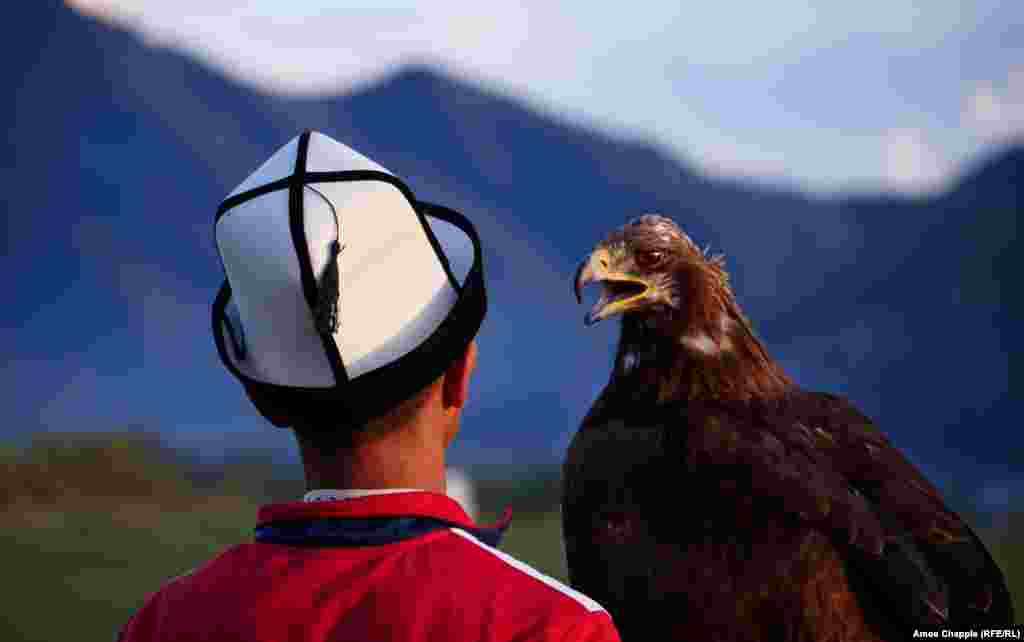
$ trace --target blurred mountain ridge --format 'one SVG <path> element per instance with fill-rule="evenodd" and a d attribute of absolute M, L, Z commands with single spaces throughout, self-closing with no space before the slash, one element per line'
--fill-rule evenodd
<path fill-rule="evenodd" d="M 212 451 L 259 444 L 286 450 L 282 433 L 264 426 L 215 356 L 209 329 L 209 304 L 223 276 L 212 243 L 213 212 L 222 197 L 276 149 L 303 129 L 316 129 L 345 142 L 405 178 L 417 195 L 465 212 L 483 236 L 491 307 L 480 337 L 480 369 L 453 460 L 468 462 L 555 462 L 607 375 L 615 330 L 611 323 L 585 330 L 569 288 L 574 264 L 611 228 L 643 212 L 660 212 L 677 220 L 697 242 L 725 252 L 738 297 L 772 352 L 801 384 L 850 396 L 940 483 L 948 478 L 973 487 L 1020 480 L 1024 437 L 1012 429 L 1024 408 L 1009 384 L 1021 353 L 1021 305 L 1010 284 L 1021 256 L 1016 238 L 1024 147 L 1012 146 L 979 160 L 949 192 L 929 197 L 869 196 L 816 198 L 796 191 L 706 177 L 649 141 L 622 140 L 532 111 L 516 101 L 423 66 L 407 68 L 360 92 L 324 99 L 279 98 L 255 92 L 176 52 L 148 47 L 137 35 L 83 17 L 53 0 L 23 6 L 0 68 L 15 98 L 2 106 L 9 126 L 4 155 L 5 265 L 13 304 L 0 311 L 12 432 L 86 429 L 130 423 L 154 427 L 172 439 Z"/>

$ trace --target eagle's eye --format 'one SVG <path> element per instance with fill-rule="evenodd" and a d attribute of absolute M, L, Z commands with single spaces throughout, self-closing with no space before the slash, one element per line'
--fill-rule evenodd
<path fill-rule="evenodd" d="M 645 270 L 648 270 L 658 266 L 662 261 L 664 257 L 664 253 L 656 250 L 643 250 L 636 253 L 635 258 L 638 267 Z"/>

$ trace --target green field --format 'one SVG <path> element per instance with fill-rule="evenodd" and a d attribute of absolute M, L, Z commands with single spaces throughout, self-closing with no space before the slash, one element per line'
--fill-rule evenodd
<path fill-rule="evenodd" d="M 0 461 L 4 495 L 0 497 L 0 562 L 7 578 L 0 632 L 0 640 L 111 642 L 122 624 L 147 596 L 168 579 L 192 569 L 229 545 L 251 540 L 258 504 L 265 498 L 295 497 L 302 485 L 294 479 L 259 487 L 258 498 L 245 498 L 235 491 L 262 468 L 252 462 L 233 471 L 232 484 L 217 479 L 204 485 L 186 479 L 175 462 L 139 451 L 138 442 L 104 443 L 98 445 L 52 446 L 36 451 L 9 451 Z M 502 545 L 503 550 L 564 581 L 565 575 L 557 500 L 557 475 L 483 482 L 478 492 L 485 520 L 495 517 L 505 504 L 514 508 L 513 523 Z M 1024 514 L 1014 513 L 1003 528 L 981 532 L 1011 580 L 1019 614 L 1024 608 Z"/>

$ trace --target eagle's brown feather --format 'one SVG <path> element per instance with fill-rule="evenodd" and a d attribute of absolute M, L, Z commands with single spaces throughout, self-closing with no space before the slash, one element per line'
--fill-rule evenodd
<path fill-rule="evenodd" d="M 617 255 L 632 279 L 642 277 L 671 292 L 651 297 L 658 304 L 625 314 L 612 377 L 573 439 L 564 467 L 563 525 L 571 583 L 609 608 L 625 639 L 646 639 L 652 631 L 660 639 L 856 641 L 901 637 L 911 625 L 1009 623 L 1013 616 L 1003 576 L 971 529 L 944 502 L 940 493 L 865 416 L 842 397 L 799 390 L 771 358 L 736 305 L 720 260 L 710 260 L 669 221 L 648 217 L 613 233 L 604 244 L 621 247 Z M 643 274 L 628 257 L 653 243 L 659 248 L 674 247 L 677 254 L 659 264 L 662 274 Z"/>

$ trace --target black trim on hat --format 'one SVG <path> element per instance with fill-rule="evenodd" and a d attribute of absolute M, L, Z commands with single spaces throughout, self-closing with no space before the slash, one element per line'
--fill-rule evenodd
<path fill-rule="evenodd" d="M 306 174 L 306 182 L 340 182 L 364 180 L 375 180 L 389 183 L 398 189 L 408 201 L 416 213 L 420 223 L 429 241 L 449 280 L 450 284 L 458 293 L 461 289 L 462 285 L 455 276 L 439 242 L 425 219 L 424 215 L 416 206 L 417 201 L 410 188 L 395 176 L 387 173 L 374 170 L 351 170 L 336 172 L 310 172 Z"/>
<path fill-rule="evenodd" d="M 290 175 L 285 177 L 246 191 L 237 194 L 226 199 L 219 205 L 215 218 L 215 224 L 228 211 L 238 205 L 261 195 L 287 188 L 293 181 L 294 176 Z"/>
<path fill-rule="evenodd" d="M 316 276 L 313 270 L 305 228 L 304 191 L 309 140 L 312 133 L 308 130 L 299 135 L 293 179 L 289 185 L 289 221 L 291 234 L 299 264 L 301 281 L 305 298 L 310 311 L 315 315 L 318 305 L 319 294 Z M 347 382 L 349 377 L 333 335 L 317 331 L 333 375 L 336 382 Z"/>
<path fill-rule="evenodd" d="M 355 170 L 320 172 L 305 172 L 305 156 L 306 150 L 300 137 L 295 173 L 291 175 L 229 197 L 218 208 L 215 218 L 215 223 L 232 208 L 247 201 L 271 192 L 287 188 L 294 189 L 296 185 L 305 185 L 324 182 L 377 181 L 389 183 L 401 192 L 416 212 L 425 233 L 452 286 L 457 292 L 461 290 L 462 285 L 455 276 L 445 255 L 436 237 L 420 212 L 415 207 L 416 199 L 410 188 L 398 178 L 386 172 L 375 170 Z M 297 172 L 301 157 L 303 165 L 303 172 Z"/>
<path fill-rule="evenodd" d="M 230 284 L 225 280 L 214 302 L 212 316 L 214 340 L 220 357 L 226 368 L 243 384 L 260 413 L 277 427 L 292 426 L 299 423 L 315 425 L 318 418 L 331 417 L 334 424 L 358 427 L 410 397 L 443 374 L 450 364 L 461 355 L 478 332 L 486 313 L 487 306 L 480 239 L 470 221 L 457 212 L 445 207 L 416 200 L 410 189 L 393 175 L 373 170 L 357 170 L 337 172 L 305 172 L 305 162 L 310 131 L 300 136 L 295 175 L 233 196 L 218 207 L 215 223 L 233 207 L 251 199 L 279 189 L 289 188 L 290 225 L 299 260 L 305 297 L 312 313 L 316 303 L 316 281 L 312 270 L 301 212 L 303 186 L 312 183 L 372 180 L 386 182 L 396 187 L 408 200 L 458 297 L 445 319 L 422 343 L 391 362 L 349 380 L 333 337 L 322 335 L 329 362 L 335 354 L 339 364 L 331 363 L 337 385 L 323 388 L 286 386 L 254 379 L 241 372 L 228 353 L 222 330 L 226 307 L 231 295 Z M 455 277 L 447 257 L 427 221 L 427 215 L 454 225 L 467 235 L 473 245 L 473 263 L 463 283 Z"/>
<path fill-rule="evenodd" d="M 289 224 L 294 248 L 299 261 L 301 282 L 307 303 L 312 307 L 316 299 L 317 287 L 315 276 L 312 269 L 310 255 L 304 227 L 303 194 L 301 179 L 305 173 L 306 161 L 310 132 L 304 132 L 299 138 L 294 170 L 294 177 L 299 180 L 292 180 L 289 185 Z"/>

